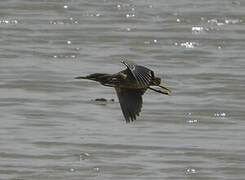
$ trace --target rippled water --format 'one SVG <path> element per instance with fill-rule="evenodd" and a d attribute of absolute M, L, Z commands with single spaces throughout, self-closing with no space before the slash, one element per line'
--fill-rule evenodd
<path fill-rule="evenodd" d="M 245 65 L 244 61 L 245 53 L 245 1 L 216 0 L 210 1 L 193 1 L 189 0 L 173 1 L 141 0 L 137 1 L 127 0 L 123 1 L 107 0 L 67 0 L 57 1 L 5 0 L 0 2 L 0 95 L 0 171 L 1 179 L 144 179 L 245 179 L 245 129 L 244 114 Z M 135 123 L 126 124 L 122 115 L 119 104 L 113 89 L 101 86 L 94 82 L 73 80 L 75 76 L 98 72 L 114 73 L 124 68 L 120 61 L 125 58 L 153 69 L 173 91 L 172 96 L 163 96 L 150 91 L 145 94 L 141 115 Z M 96 98 L 115 99 L 115 102 L 103 103 L 95 103 Z"/>

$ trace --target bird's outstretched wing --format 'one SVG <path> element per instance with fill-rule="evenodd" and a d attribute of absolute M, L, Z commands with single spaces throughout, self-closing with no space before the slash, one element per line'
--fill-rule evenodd
<path fill-rule="evenodd" d="M 142 95 L 144 94 L 145 90 L 139 89 L 118 88 L 115 88 L 117 93 L 117 94 L 120 104 L 123 114 L 126 120 L 126 122 L 128 122 L 136 120 L 136 117 L 137 115 L 138 117 L 142 107 Z"/>
<path fill-rule="evenodd" d="M 134 77 L 136 81 L 140 86 L 142 88 L 147 88 L 150 84 L 151 81 L 154 76 L 154 72 L 151 70 L 143 66 L 142 66 L 127 62 L 128 61 L 122 61 L 122 62 L 127 68 L 130 72 L 133 77 Z"/>

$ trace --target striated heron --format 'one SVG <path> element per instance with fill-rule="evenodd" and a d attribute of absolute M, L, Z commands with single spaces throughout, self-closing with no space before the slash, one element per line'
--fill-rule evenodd
<path fill-rule="evenodd" d="M 167 87 L 161 84 L 161 79 L 155 76 L 153 71 L 143 66 L 138 65 L 124 61 L 121 62 L 128 68 L 115 74 L 95 73 L 84 77 L 80 76 L 74 79 L 87 79 L 99 82 L 105 86 L 114 87 L 116 91 L 120 104 L 123 114 L 127 122 L 136 120 L 136 116 L 139 116 L 142 106 L 142 96 L 148 88 L 149 89 L 162 94 L 169 95 L 170 89 Z M 150 86 L 157 86 L 162 89 L 155 89 Z"/>

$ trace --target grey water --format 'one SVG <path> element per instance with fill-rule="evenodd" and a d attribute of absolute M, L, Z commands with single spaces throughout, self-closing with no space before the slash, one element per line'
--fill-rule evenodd
<path fill-rule="evenodd" d="M 200 1 L 186 0 L 178 1 L 162 0 L 117 0 L 41 0 L 37 1 L 27 0 L 1 0 L 0 6 L 0 179 L 30 180 L 37 179 L 85 179 L 89 180 L 96 179 L 112 180 L 119 179 L 182 179 L 238 180 L 245 179 L 245 48 L 245 2 L 241 0 L 212 0 Z M 125 68 L 120 62 L 123 58 L 152 69 L 172 91 L 171 96 L 165 96 L 149 90 L 144 96 L 144 104 L 139 118 L 134 122 L 129 124 L 125 123 L 114 89 L 102 86 L 95 82 L 74 80 L 74 76 L 85 75 L 96 72 L 107 73 L 115 73 Z M 116 99 L 105 103 L 94 102 L 96 98 Z"/>

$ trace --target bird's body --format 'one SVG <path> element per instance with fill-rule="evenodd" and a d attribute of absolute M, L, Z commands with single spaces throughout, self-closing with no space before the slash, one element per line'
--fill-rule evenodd
<path fill-rule="evenodd" d="M 143 101 L 142 96 L 148 88 L 157 92 L 164 94 L 169 94 L 169 89 L 165 86 L 161 85 L 161 79 L 155 76 L 153 71 L 143 66 L 137 65 L 123 61 L 122 63 L 128 68 L 115 74 L 111 74 L 97 73 L 89 75 L 85 77 L 76 77 L 76 79 L 88 79 L 100 82 L 104 86 L 114 87 L 116 91 L 120 104 L 123 114 L 127 122 L 131 121 L 136 120 L 136 116 L 139 116 L 142 106 Z M 158 86 L 164 89 L 159 90 L 154 89 L 149 86 Z"/>

